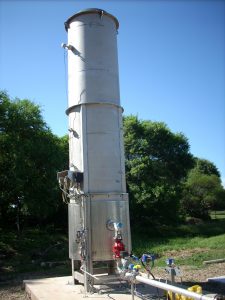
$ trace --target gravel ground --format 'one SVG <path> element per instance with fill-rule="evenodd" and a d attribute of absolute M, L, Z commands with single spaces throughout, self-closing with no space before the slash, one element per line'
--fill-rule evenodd
<path fill-rule="evenodd" d="M 188 266 L 183 266 L 180 268 L 182 272 L 182 280 L 183 284 L 190 286 L 197 284 L 203 287 L 203 289 L 213 293 L 225 295 L 225 285 L 210 283 L 207 282 L 207 278 L 212 277 L 221 276 L 225 276 L 225 263 L 214 264 L 208 265 L 201 269 Z M 18 279 L 10 283 L 0 285 L 0 299 L 3 300 L 28 300 L 28 299 L 22 285 L 22 280 Z M 156 267 L 153 270 L 154 275 L 158 277 L 165 278 L 165 272 L 163 268 Z M 177 282 L 179 282 L 181 278 L 177 278 Z"/>

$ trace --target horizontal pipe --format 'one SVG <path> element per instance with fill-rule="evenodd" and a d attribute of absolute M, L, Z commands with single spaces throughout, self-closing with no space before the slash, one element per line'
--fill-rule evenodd
<path fill-rule="evenodd" d="M 225 262 L 225 257 L 224 259 L 220 259 L 205 261 L 203 261 L 203 264 L 209 264 L 220 263 Z"/>
<path fill-rule="evenodd" d="M 165 290 L 170 291 L 174 293 L 185 295 L 185 296 L 190 297 L 197 300 L 212 300 L 213 298 L 200 294 L 193 292 L 168 284 L 154 280 L 146 278 L 143 277 L 138 275 L 137 277 L 136 275 L 136 280 L 143 283 L 159 288 Z"/>
<path fill-rule="evenodd" d="M 84 270 L 82 266 L 80 268 L 81 271 L 87 274 L 97 280 L 101 280 L 92 274 Z"/>

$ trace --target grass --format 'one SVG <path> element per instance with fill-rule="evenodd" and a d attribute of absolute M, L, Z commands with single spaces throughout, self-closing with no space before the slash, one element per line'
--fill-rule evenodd
<path fill-rule="evenodd" d="M 56 271 L 65 275 L 69 274 L 70 270 L 69 266 L 57 266 L 55 269 L 47 270 L 48 268 L 44 266 L 41 266 L 41 262 L 46 261 L 63 261 L 68 260 L 68 240 L 65 234 L 47 231 L 41 231 L 37 229 L 26 229 L 19 237 L 15 232 L 9 231 L 0 231 L 0 279 L 10 279 L 22 273 L 31 272 L 37 272 L 41 271 L 45 272 L 49 271 L 51 273 Z"/>
<path fill-rule="evenodd" d="M 133 235 L 133 252 L 140 256 L 143 253 L 150 253 L 155 254 L 158 258 L 156 262 L 158 266 L 164 266 L 166 258 L 170 257 L 175 258 L 177 264 L 182 265 L 191 265 L 199 267 L 203 265 L 203 261 L 208 260 L 221 258 L 225 258 L 225 220 L 219 219 L 210 222 L 197 225 L 183 225 L 176 228 L 173 228 L 172 236 L 168 233 L 167 235 L 165 234 L 169 229 L 163 231 L 161 237 L 155 238 L 150 238 L 146 236 L 141 238 L 139 235 Z M 175 231 L 176 236 L 173 236 Z"/>
<path fill-rule="evenodd" d="M 15 232 L 0 230 L 0 280 L 9 280 L 19 275 L 26 273 L 52 275 L 58 276 L 69 275 L 71 272 L 68 255 L 68 239 L 65 233 L 58 232 L 50 228 L 44 230 L 34 229 L 26 229 L 19 237 Z M 203 261 L 218 258 L 225 258 L 225 219 L 219 218 L 208 223 L 204 223 L 196 225 L 184 225 L 176 227 L 166 226 L 161 226 L 157 231 L 156 238 L 151 234 L 145 236 L 133 233 L 132 235 L 133 249 L 133 253 L 139 257 L 144 253 L 155 253 L 158 257 L 156 264 L 158 266 L 165 266 L 165 260 L 169 257 L 175 258 L 177 265 L 191 265 L 197 267 L 202 266 Z M 40 264 L 47 261 L 67 261 L 68 264 L 52 267 L 44 266 Z"/>
<path fill-rule="evenodd" d="M 158 256 L 157 265 L 161 266 L 165 264 L 166 258 L 171 257 L 176 259 L 177 264 L 182 265 L 189 265 L 202 266 L 203 261 L 213 259 L 221 258 L 225 258 L 225 234 L 213 237 L 176 238 L 160 239 L 154 239 L 150 241 L 136 240 L 135 245 L 134 252 L 139 254 L 144 253 L 153 253 Z"/>

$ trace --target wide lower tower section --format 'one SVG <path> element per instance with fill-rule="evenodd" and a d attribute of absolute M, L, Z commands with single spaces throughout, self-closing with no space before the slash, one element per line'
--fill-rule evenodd
<path fill-rule="evenodd" d="M 84 283 L 87 291 L 95 278 L 95 274 L 101 272 L 116 273 L 116 265 L 125 251 L 131 253 L 131 247 L 128 194 L 126 192 L 122 113 L 120 102 L 118 65 L 117 44 L 117 33 L 119 25 L 118 20 L 110 14 L 100 9 L 88 9 L 75 14 L 65 22 L 65 27 L 68 33 L 68 44 L 61 45 L 68 50 L 68 107 L 67 112 L 69 119 L 69 170 L 58 173 L 58 179 L 69 208 L 69 255 L 72 261 L 74 279 Z"/>

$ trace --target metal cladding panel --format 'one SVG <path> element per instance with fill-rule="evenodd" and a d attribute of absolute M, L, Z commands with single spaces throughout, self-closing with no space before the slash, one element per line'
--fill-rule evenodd
<path fill-rule="evenodd" d="M 72 259 L 76 260 L 80 260 L 79 248 L 80 246 L 76 241 L 76 235 L 77 231 L 82 229 L 82 217 L 81 206 L 77 204 L 73 203 L 70 203 L 68 206 L 68 210 L 69 228 L 69 258 Z"/>
<path fill-rule="evenodd" d="M 100 261 L 113 260 L 113 254 L 112 249 L 114 241 L 113 237 L 115 232 L 107 229 L 106 224 L 109 219 L 116 222 L 122 222 L 123 226 L 122 230 L 123 242 L 127 251 L 131 254 L 131 239 L 130 234 L 129 211 L 129 207 L 128 198 L 127 194 L 123 195 L 115 195 L 115 200 L 107 199 L 106 195 L 103 196 L 104 200 L 97 196 L 91 199 L 91 225 L 92 247 L 92 261 Z"/>
<path fill-rule="evenodd" d="M 129 209 L 128 194 L 98 194 L 94 195 L 92 194 L 89 199 L 90 203 L 90 220 L 87 221 L 87 232 L 89 232 L 91 240 L 91 253 L 90 253 L 92 261 L 104 261 L 113 260 L 113 254 L 112 249 L 114 241 L 114 231 L 109 230 L 107 227 L 107 221 L 120 222 L 124 225 L 123 226 L 121 231 L 126 251 L 131 252 L 131 239 L 130 232 Z M 76 233 L 83 228 L 82 210 L 80 205 L 73 203 L 69 203 L 69 258 L 76 260 L 80 260 L 79 247 L 81 246 L 76 241 Z"/>
<path fill-rule="evenodd" d="M 96 105 L 88 105 L 86 109 L 86 133 L 87 151 L 88 183 L 88 192 L 92 193 L 101 192 L 103 193 L 108 192 L 126 192 L 125 181 L 125 175 L 124 162 L 122 158 L 124 155 L 121 149 L 123 142 L 121 139 L 120 131 L 123 129 L 120 126 L 121 109 L 117 107 L 113 107 L 109 105 Z"/>
<path fill-rule="evenodd" d="M 74 166 L 84 173 L 84 193 L 109 193 L 113 192 L 126 193 L 124 155 L 122 121 L 122 115 L 121 108 L 116 106 L 102 103 L 101 105 L 92 103 L 87 105 L 77 106 L 73 108 L 69 115 L 69 125 L 70 167 Z"/>
<path fill-rule="evenodd" d="M 68 30 L 68 44 L 74 46 L 74 51 L 68 51 L 68 82 L 69 92 L 68 96 L 69 100 L 69 107 L 82 103 L 99 102 L 107 102 L 119 105 L 120 103 L 118 66 L 117 45 L 117 30 L 116 25 L 113 19 L 106 15 L 100 17 L 99 13 L 91 13 L 77 16 L 71 20 Z"/>

